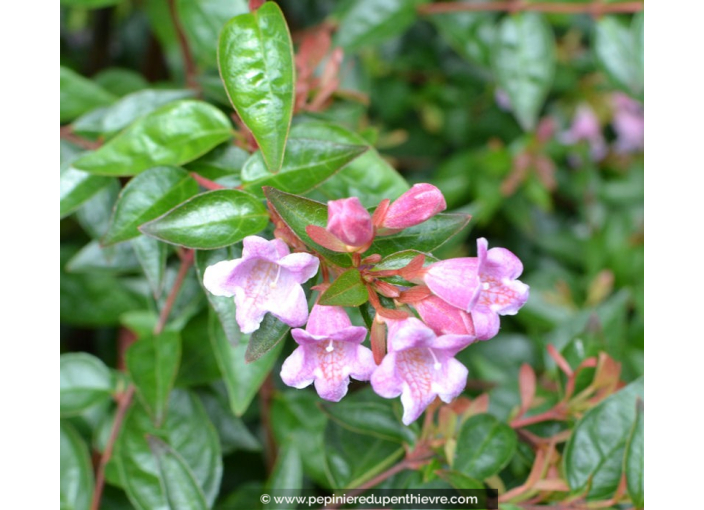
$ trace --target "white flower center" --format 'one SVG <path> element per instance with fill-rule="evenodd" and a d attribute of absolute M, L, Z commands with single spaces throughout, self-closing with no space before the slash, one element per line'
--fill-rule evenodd
<path fill-rule="evenodd" d="M 281 266 L 277 264 L 277 273 L 274 281 L 269 283 L 269 287 L 272 289 L 274 289 L 276 288 L 279 277 L 281 270 Z"/>
<path fill-rule="evenodd" d="M 434 365 L 433 366 L 435 370 L 440 370 L 442 365 L 441 364 L 437 358 L 435 354 L 432 349 L 428 348 L 428 350 L 430 353 L 434 361 Z"/>
<path fill-rule="evenodd" d="M 331 338 L 328 345 L 325 349 L 328 352 L 332 352 L 334 349 L 333 341 Z"/>

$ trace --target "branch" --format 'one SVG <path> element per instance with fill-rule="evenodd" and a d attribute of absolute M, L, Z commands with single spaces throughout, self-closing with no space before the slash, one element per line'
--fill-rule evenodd
<path fill-rule="evenodd" d="M 201 91 L 200 86 L 197 80 L 197 69 L 186 37 L 178 17 L 177 9 L 175 4 L 175 0 L 168 0 L 169 11 L 174 28 L 176 32 L 179 45 L 182 55 L 184 63 L 186 83 L 187 87 L 196 91 L 200 95 Z"/>
<path fill-rule="evenodd" d="M 117 396 L 118 406 L 108 441 L 100 459 L 96 475 L 95 487 L 90 508 L 92 510 L 99 510 L 105 479 L 105 469 L 112 455 L 113 449 L 118 436 L 127 411 L 133 399 L 136 387 L 131 383 L 122 394 Z M 155 326 L 153 333 L 157 335 L 163 331 L 176 298 L 187 273 L 193 262 L 194 250 L 186 250 L 183 255 L 181 265 L 175 281 Z M 125 363 L 120 359 L 119 364 Z"/>
<path fill-rule="evenodd" d="M 550 13 L 579 14 L 583 12 L 597 17 L 603 14 L 616 13 L 633 13 L 642 11 L 645 5 L 641 2 L 626 2 L 611 4 L 606 4 L 598 2 L 584 4 L 564 3 L 525 3 L 521 0 L 515 1 L 501 1 L 482 3 L 456 2 L 436 3 L 422 5 L 417 8 L 419 14 L 424 15 L 465 11 L 477 12 L 482 11 L 504 11 L 509 12 L 536 11 Z"/>

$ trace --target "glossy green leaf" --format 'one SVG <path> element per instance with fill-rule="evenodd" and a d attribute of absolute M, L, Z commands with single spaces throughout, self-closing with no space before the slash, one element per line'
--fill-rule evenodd
<path fill-rule="evenodd" d="M 273 349 L 286 338 L 291 328 L 268 312 L 264 318 L 259 328 L 251 334 L 245 355 L 245 361 L 248 363 L 254 362 Z"/>
<path fill-rule="evenodd" d="M 158 298 L 163 291 L 166 271 L 166 262 L 168 254 L 168 247 L 166 244 L 144 235 L 141 235 L 131 241 L 131 245 L 148 282 L 154 296 Z"/>
<path fill-rule="evenodd" d="M 147 437 L 152 436 L 158 437 L 182 458 L 205 497 L 207 507 L 211 507 L 219 491 L 222 472 L 221 452 L 216 431 L 197 397 L 192 393 L 182 390 L 173 390 L 170 396 L 166 418 L 161 427 L 155 427 L 149 415 L 138 402 L 134 402 L 127 414 L 113 454 L 113 462 L 117 467 L 121 481 L 132 504 L 139 510 L 152 510 L 158 508 L 170 508 L 169 494 L 164 484 L 162 471 L 150 448 Z"/>
<path fill-rule="evenodd" d="M 643 16 L 634 18 L 633 25 L 629 27 L 618 18 L 614 16 L 605 16 L 597 22 L 594 37 L 594 51 L 600 65 L 609 77 L 615 86 L 636 97 L 642 99 L 643 91 Z"/>
<path fill-rule="evenodd" d="M 147 335 L 140 338 L 127 349 L 125 360 L 127 368 L 143 404 L 157 425 L 163 422 L 170 392 L 178 370 L 181 353 L 181 339 L 177 332 L 165 331 L 157 335 Z"/>
<path fill-rule="evenodd" d="M 262 203 L 250 194 L 237 190 L 216 190 L 200 194 L 181 204 L 158 218 L 139 227 L 141 232 L 168 243 L 195 249 L 214 249 L 228 246 L 241 240 L 245 237 L 260 232 L 268 223 L 268 214 Z"/>
<path fill-rule="evenodd" d="M 267 2 L 254 12 L 234 17 L 221 31 L 218 49 L 218 60 L 220 73 L 230 100 L 245 125 L 250 129 L 260 148 L 268 168 L 273 172 L 278 172 L 281 167 L 293 111 L 295 76 L 293 61 L 293 46 L 287 25 L 281 10 L 275 2 Z"/>
<path fill-rule="evenodd" d="M 299 239 L 309 246 L 314 247 L 316 251 L 334 264 L 343 267 L 348 267 L 352 264 L 349 255 L 331 251 L 318 245 L 311 240 L 305 230 L 308 225 L 316 225 L 324 228 L 327 224 L 327 206 L 319 202 L 295 195 L 283 192 L 274 188 L 264 187 L 264 194 L 281 218 Z"/>
<path fill-rule="evenodd" d="M 184 201 L 198 193 L 198 186 L 194 179 L 190 177 L 188 173 L 178 167 L 156 167 L 146 171 L 130 180 L 120 193 L 108 231 L 102 238 L 102 244 L 109 245 L 137 237 L 141 234 L 137 227 L 158 217 Z"/>
<path fill-rule="evenodd" d="M 353 145 L 345 145 L 324 141 L 307 139 L 289 138 L 286 147 L 286 151 L 280 171 L 273 173 L 267 169 L 261 152 L 257 152 L 247 161 L 242 169 L 243 188 L 258 196 L 263 196 L 262 186 L 270 186 L 287 192 L 301 194 L 309 191 L 319 185 L 361 154 L 367 150 L 367 146 Z"/>
<path fill-rule="evenodd" d="M 631 431 L 637 418 L 636 405 L 638 399 L 643 399 L 644 382 L 642 377 L 607 398 L 585 413 L 575 427 L 564 453 L 564 465 L 567 482 L 574 493 L 589 490 L 588 496 L 592 498 L 607 498 L 613 495 L 621 479 L 627 442 Z"/>
<path fill-rule="evenodd" d="M 272 491 L 287 490 L 286 495 L 297 495 L 303 486 L 303 469 L 301 456 L 294 443 L 288 442 L 281 447 L 278 453 L 276 463 L 266 486 L 267 489 Z M 277 505 L 274 501 L 273 503 L 267 505 L 267 508 L 278 508 L 282 509 L 291 507 L 290 505 L 282 504 Z"/>
<path fill-rule="evenodd" d="M 443 245 L 452 237 L 465 228 L 471 219 L 469 215 L 452 213 L 446 214 L 440 213 L 419 225 L 405 229 L 401 232 L 391 236 L 377 237 L 367 253 L 378 253 L 385 257 L 399 252 L 406 251 L 409 246 L 420 252 L 431 252 Z"/>
<path fill-rule="evenodd" d="M 314 199 L 325 202 L 331 200 L 357 196 L 365 207 L 376 206 L 383 198 L 395 199 L 409 189 L 408 183 L 404 179 L 372 146 L 367 151 L 356 158 L 335 174 L 318 186 L 310 195 Z M 350 145 L 363 145 L 368 143 L 362 136 L 337 124 L 322 122 L 306 122 L 292 126 L 291 137 L 321 140 Z"/>
<path fill-rule="evenodd" d="M 191 49 L 197 62 L 204 67 L 215 67 L 217 63 L 217 43 L 219 34 L 223 27 L 231 18 L 249 12 L 247 0 L 177 0 L 176 5 L 179 18 Z"/>
<path fill-rule="evenodd" d="M 494 416 L 487 414 L 480 414 L 471 417 L 463 424 L 458 435 L 453 468 L 461 473 L 479 480 L 483 480 L 498 473 L 510 460 L 514 455 L 517 445 L 517 437 L 515 431 L 508 425 L 497 420 Z"/>
<path fill-rule="evenodd" d="M 113 178 L 110 183 L 93 196 L 90 200 L 86 201 L 77 212 L 76 218 L 83 229 L 92 239 L 98 240 L 104 235 L 108 228 L 113 209 L 121 188 L 118 180 Z"/>
<path fill-rule="evenodd" d="M 210 293 L 203 285 L 203 277 L 206 268 L 217 263 L 224 260 L 234 260 L 242 257 L 241 247 L 230 246 L 219 250 L 197 250 L 195 253 L 195 265 L 198 275 L 198 279 L 210 303 L 218 318 L 228 340 L 233 345 L 237 345 L 241 339 L 242 335 L 236 321 L 236 309 L 233 297 L 216 296 Z"/>
<path fill-rule="evenodd" d="M 386 402 L 343 402 L 323 405 L 323 410 L 341 426 L 359 434 L 370 436 L 390 441 L 409 444 L 415 443 L 416 435 L 413 429 L 404 425 L 401 421 L 400 416 L 395 413 L 391 404 Z"/>
<path fill-rule="evenodd" d="M 644 412 L 643 401 L 639 400 L 636 404 L 636 419 L 630 432 L 627 443 L 626 448 L 624 468 L 626 476 L 627 487 L 628 493 L 635 507 L 640 508 L 644 508 Z"/>
<path fill-rule="evenodd" d="M 109 400 L 116 389 L 116 380 L 111 371 L 101 360 L 87 353 L 69 353 L 61 355 L 60 364 L 60 407 L 62 416 L 69 416 L 78 414 L 97 403 Z"/>
<path fill-rule="evenodd" d="M 67 67 L 60 66 L 60 121 L 63 123 L 71 121 L 88 111 L 102 106 L 106 106 L 114 102 L 118 98 L 90 80 L 80 75 Z"/>
<path fill-rule="evenodd" d="M 499 87 L 505 91 L 510 99 L 512 111 L 523 129 L 529 131 L 534 129 L 542 107 L 552 84 L 555 66 L 555 45 L 551 27 L 547 25 L 543 17 L 537 13 L 522 13 L 505 17 L 499 27 L 492 54 L 493 68 Z"/>
<path fill-rule="evenodd" d="M 102 248 L 98 241 L 91 241 L 78 252 L 66 265 L 66 270 L 75 273 L 96 273 L 100 272 L 121 274 L 133 272 L 139 268 L 139 263 L 132 248 L 129 244 Z"/>
<path fill-rule="evenodd" d="M 118 4 L 120 0 L 61 0 L 60 3 L 63 6 L 81 7 L 82 8 L 95 9 L 109 6 Z"/>
<path fill-rule="evenodd" d="M 112 67 L 102 70 L 93 77 L 93 81 L 109 92 L 120 97 L 149 87 L 149 83 L 140 73 L 129 69 Z"/>
<path fill-rule="evenodd" d="M 438 30 L 440 34 L 457 53 L 468 61 L 479 65 L 485 68 L 491 68 L 491 51 L 495 35 L 495 21 L 496 17 L 493 13 L 481 12 L 453 12 L 451 13 L 440 13 L 431 15 L 429 19 Z"/>
<path fill-rule="evenodd" d="M 61 510 L 88 510 L 90 506 L 94 484 L 91 460 L 87 446 L 80 436 L 70 424 L 62 420 L 60 427 L 60 472 Z"/>
<path fill-rule="evenodd" d="M 234 416 L 229 406 L 226 387 L 219 381 L 211 386 L 199 389 L 197 393 L 211 421 L 218 432 L 223 455 L 227 455 L 236 451 L 262 451 L 261 443 L 246 426 L 242 419 Z"/>
<path fill-rule="evenodd" d="M 178 387 L 190 387 L 207 385 L 222 380 L 221 372 L 214 354 L 207 341 L 209 336 L 208 323 L 209 310 L 206 308 L 189 320 L 187 324 L 180 330 L 182 356 L 175 384 Z M 210 412 L 208 412 L 214 424 L 218 427 Z M 209 406 L 203 401 L 207 411 Z M 225 405 L 227 408 L 227 400 L 225 396 Z M 232 414 L 228 407 L 228 415 Z"/>
<path fill-rule="evenodd" d="M 187 164 L 186 169 L 208 179 L 227 187 L 233 188 L 241 185 L 241 171 L 250 154 L 242 149 L 228 143 L 219 146 L 207 154 Z"/>
<path fill-rule="evenodd" d="M 170 510 L 207 510 L 208 506 L 203 493 L 190 469 L 182 457 L 166 443 L 157 437 L 153 436 L 147 436 L 147 441 L 157 465 L 166 501 Z"/>
<path fill-rule="evenodd" d="M 137 119 L 150 113 L 162 106 L 177 100 L 195 96 L 194 92 L 189 90 L 166 90 L 146 89 L 129 94 L 109 106 L 89 112 L 78 118 L 72 125 L 73 131 L 80 135 L 89 136 L 101 136 L 110 137 L 128 126 Z"/>
<path fill-rule="evenodd" d="M 69 155 L 63 158 L 64 146 L 62 142 L 62 160 L 60 174 L 60 217 L 63 218 L 76 210 L 100 191 L 113 183 L 115 179 L 110 177 L 94 175 L 75 168 L 71 166 L 72 162 L 79 158 L 82 151 L 76 151 Z"/>
<path fill-rule="evenodd" d="M 247 364 L 245 360 L 245 354 L 248 342 L 248 336 L 243 336 L 235 345 L 229 342 L 217 318 L 211 313 L 210 324 L 210 335 L 211 343 L 222 372 L 227 389 L 231 408 L 235 415 L 240 416 L 246 411 L 276 361 L 283 347 L 283 343 L 279 343 L 277 347 L 271 350 L 255 362 Z"/>
<path fill-rule="evenodd" d="M 423 2 L 416 0 L 356 0 L 351 7 L 344 12 L 340 20 L 340 24 L 336 34 L 336 44 L 348 51 L 353 51 L 366 46 L 377 45 L 406 31 L 416 20 L 416 6 Z"/>
<path fill-rule="evenodd" d="M 330 286 L 320 297 L 319 304 L 327 306 L 359 306 L 367 301 L 369 297 L 366 284 L 362 280 L 360 272 L 356 269 L 349 269 L 336 278 Z"/>
<path fill-rule="evenodd" d="M 193 160 L 204 154 L 219 144 L 230 138 L 232 130 L 229 120 L 222 112 L 210 104 L 193 100 L 181 100 L 163 106 L 139 119 L 128 128 L 95 151 L 87 154 L 73 163 L 75 167 L 93 174 L 123 176 L 135 175 L 151 167 L 162 165 L 180 165 Z"/>

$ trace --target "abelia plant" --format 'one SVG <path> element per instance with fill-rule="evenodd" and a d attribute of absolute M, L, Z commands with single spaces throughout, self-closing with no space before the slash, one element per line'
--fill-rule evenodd
<path fill-rule="evenodd" d="M 242 333 L 252 333 L 259 328 L 267 312 L 289 326 L 302 326 L 308 321 L 306 329 L 294 329 L 291 334 L 299 346 L 284 363 L 280 376 L 287 385 L 302 388 L 314 383 L 320 398 L 338 402 L 346 394 L 350 377 L 362 381 L 371 380 L 374 391 L 384 398 L 401 397 L 404 409 L 403 422 L 407 425 L 416 420 L 437 395 L 447 403 L 461 393 L 466 383 L 467 369 L 453 356 L 478 339 L 487 341 L 499 332 L 499 315 L 515 315 L 528 298 L 529 287 L 517 279 L 524 270 L 520 260 L 504 247 L 488 250 L 486 238 L 477 240 L 477 257 L 455 258 L 424 265 L 427 254 L 419 253 L 397 269 L 380 269 L 394 254 L 385 257 L 374 251 L 374 241 L 422 224 L 447 207 L 441 191 L 431 184 L 424 183 L 415 185 L 391 204 L 386 198 L 370 214 L 356 197 L 328 201 L 326 226 L 302 225 L 312 242 L 298 238 L 286 219 L 287 213 L 270 204 L 272 215 L 283 222 L 282 229 L 290 229 L 285 236 L 299 252 L 291 253 L 288 245 L 280 238 L 269 241 L 257 236 L 245 237 L 241 258 L 219 262 L 205 269 L 203 283 L 207 290 L 217 296 L 234 297 L 237 311 L 236 319 Z M 352 325 L 343 306 L 360 306 L 368 300 L 375 312 L 374 322 L 388 325 L 388 339 L 379 328 L 370 336 L 371 350 L 361 345 L 367 335 L 367 328 Z M 318 293 L 309 318 L 306 298 L 301 285 L 316 275 L 320 266 L 321 279 L 312 289 Z M 338 261 L 329 260 L 315 245 L 346 255 Z M 362 303 L 356 296 L 344 297 L 352 289 L 362 289 Z M 381 304 L 381 296 L 392 299 L 392 308 Z M 399 277 L 407 280 L 400 284 L 391 279 Z M 399 252 L 406 248 L 401 237 Z M 413 307 L 421 319 L 414 317 Z"/>

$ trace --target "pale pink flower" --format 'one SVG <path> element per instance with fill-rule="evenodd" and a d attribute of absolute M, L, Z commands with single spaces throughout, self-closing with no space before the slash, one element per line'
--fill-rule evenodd
<path fill-rule="evenodd" d="M 315 257 L 306 253 L 291 253 L 287 245 L 279 239 L 269 241 L 257 236 L 249 236 L 244 239 L 242 258 L 220 262 L 206 268 L 203 278 L 205 289 L 217 296 L 234 297 L 236 305 L 236 319 L 243 333 L 250 333 L 258 329 L 266 313 L 269 312 L 283 322 L 291 326 L 303 326 L 308 318 L 308 309 L 306 297 L 301 285 L 317 273 L 320 261 Z"/>
<path fill-rule="evenodd" d="M 644 116 L 642 104 L 632 99 L 625 94 L 621 93 L 615 93 L 612 99 L 615 109 L 612 123 L 617 136 L 615 144 L 615 150 L 620 153 L 625 153 L 642 152 L 644 148 Z"/>
<path fill-rule="evenodd" d="M 413 278 L 414 281 L 425 283 L 431 292 L 449 304 L 467 312 L 472 309 L 478 298 L 480 290 L 479 267 L 479 259 L 475 257 L 466 257 L 445 260 L 433 263 L 422 270 L 418 276 Z"/>
<path fill-rule="evenodd" d="M 404 229 L 422 223 L 438 213 L 446 209 L 447 206 L 444 197 L 439 189 L 431 184 L 423 183 L 416 184 L 409 190 L 402 195 L 389 206 L 381 222 L 381 227 L 388 229 Z"/>
<path fill-rule="evenodd" d="M 603 159 L 606 155 L 607 149 L 599 121 L 594 111 L 587 104 L 583 104 L 578 107 L 569 130 L 562 134 L 561 141 L 569 146 L 583 141 L 589 142 L 591 156 L 596 161 Z"/>
<path fill-rule="evenodd" d="M 476 334 L 479 340 L 485 340 L 491 338 L 497 334 L 500 326 L 499 315 L 514 315 L 525 303 L 529 296 L 529 286 L 516 279 L 523 273 L 523 266 L 520 260 L 509 250 L 502 248 L 493 248 L 487 251 L 488 243 L 485 238 L 479 238 L 477 242 L 479 268 L 480 292 L 471 312 Z"/>
<path fill-rule="evenodd" d="M 371 377 L 371 385 L 376 393 L 385 398 L 394 398 L 400 395 L 404 410 L 402 421 L 407 425 L 415 421 L 437 396 L 445 402 L 449 402 L 460 394 L 465 387 L 468 373 L 467 368 L 454 358 L 455 354 L 472 342 L 472 337 L 467 335 L 447 335 L 437 336 L 427 325 L 415 318 L 409 318 L 401 321 L 388 321 L 389 329 L 387 346 L 388 352 Z"/>
<path fill-rule="evenodd" d="M 435 296 L 430 296 L 413 304 L 414 308 L 417 310 L 421 318 L 435 333 L 440 335 L 449 334 L 453 334 L 468 335 L 475 338 L 475 331 L 472 316 L 468 313 L 447 303 L 443 300 Z"/>
<path fill-rule="evenodd" d="M 342 307 L 314 305 L 306 329 L 292 329 L 292 336 L 299 346 L 283 363 L 281 377 L 285 384 L 300 389 L 314 383 L 316 390 L 321 398 L 336 402 L 342 399 L 347 392 L 350 378 L 365 381 L 370 379 L 372 373 L 376 367 L 371 350 L 360 345 L 366 337 L 367 329 L 363 327 L 352 326 L 349 318 Z"/>

